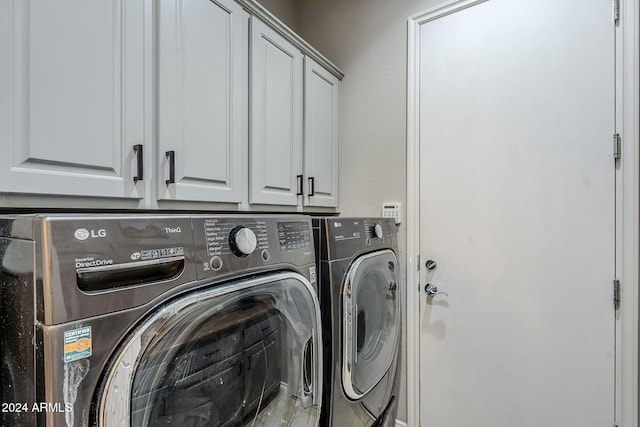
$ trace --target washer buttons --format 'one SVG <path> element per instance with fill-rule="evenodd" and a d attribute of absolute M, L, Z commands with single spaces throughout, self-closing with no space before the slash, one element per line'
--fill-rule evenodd
<path fill-rule="evenodd" d="M 262 259 L 265 261 L 269 261 L 270 259 L 270 253 L 267 249 L 263 249 L 261 253 Z"/>
<path fill-rule="evenodd" d="M 217 271 L 221 269 L 223 265 L 223 263 L 222 259 L 218 256 L 213 256 L 215 257 L 212 257 L 209 264 L 214 271 Z"/>

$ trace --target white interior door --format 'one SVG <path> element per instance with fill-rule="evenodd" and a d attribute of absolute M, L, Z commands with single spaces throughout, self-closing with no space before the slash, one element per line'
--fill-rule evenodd
<path fill-rule="evenodd" d="M 421 300 L 420 307 L 420 426 L 483 427 L 614 426 L 614 357 L 615 309 L 612 301 L 614 273 L 614 164 L 611 139 L 614 132 L 614 32 L 610 0 L 491 0 L 436 17 L 421 26 L 419 91 Z M 423 288 L 428 282 L 449 294 L 428 297 Z M 425 261 L 434 259 L 436 267 L 428 272 Z"/>

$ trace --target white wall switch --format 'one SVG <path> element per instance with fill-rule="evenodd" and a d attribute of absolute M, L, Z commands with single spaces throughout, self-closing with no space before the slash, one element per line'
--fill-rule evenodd
<path fill-rule="evenodd" d="M 382 210 L 382 217 L 387 218 L 394 218 L 396 225 L 401 223 L 401 203 L 384 203 Z"/>

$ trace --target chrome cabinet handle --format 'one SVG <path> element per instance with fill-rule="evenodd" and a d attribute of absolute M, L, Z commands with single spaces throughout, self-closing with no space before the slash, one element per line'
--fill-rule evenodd
<path fill-rule="evenodd" d="M 441 295 L 448 296 L 448 293 L 447 293 L 443 291 L 438 291 L 438 287 L 430 283 L 425 284 L 425 292 L 426 292 L 428 296 L 432 296 Z"/>

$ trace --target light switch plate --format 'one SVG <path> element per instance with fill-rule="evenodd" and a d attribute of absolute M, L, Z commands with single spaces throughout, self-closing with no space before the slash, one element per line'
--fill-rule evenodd
<path fill-rule="evenodd" d="M 382 213 L 382 217 L 387 218 L 394 218 L 396 225 L 401 223 L 401 203 L 389 202 L 391 203 L 383 203 Z"/>

